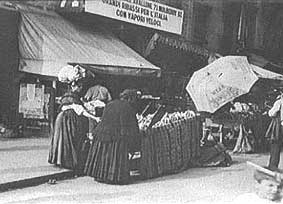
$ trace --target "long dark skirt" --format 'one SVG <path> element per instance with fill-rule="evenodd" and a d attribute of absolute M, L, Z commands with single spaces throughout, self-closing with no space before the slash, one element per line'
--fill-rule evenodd
<path fill-rule="evenodd" d="M 282 135 L 281 124 L 280 117 L 273 117 L 268 128 L 266 132 L 265 137 L 271 141 L 280 142 L 282 141 Z"/>
<path fill-rule="evenodd" d="M 103 142 L 95 141 L 90 148 L 90 150 L 86 161 L 85 172 L 88 176 L 94 177 L 98 181 L 113 184 L 126 184 L 129 182 L 130 174 L 129 169 L 128 150 L 128 146 L 125 141 L 119 140 L 121 141 L 109 142 Z"/>
<path fill-rule="evenodd" d="M 59 113 L 56 119 L 55 125 L 54 132 L 51 139 L 51 149 L 50 147 L 48 162 L 59 166 L 64 168 L 76 170 L 83 170 L 84 162 L 83 156 L 81 151 L 83 142 L 86 138 L 86 133 L 88 129 L 84 123 L 87 122 L 86 118 L 77 115 L 74 111 L 70 109 Z"/>

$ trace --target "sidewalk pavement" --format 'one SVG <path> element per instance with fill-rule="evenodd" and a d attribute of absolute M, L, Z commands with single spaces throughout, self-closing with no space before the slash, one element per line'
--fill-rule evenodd
<path fill-rule="evenodd" d="M 0 192 L 16 188 L 21 188 L 29 186 L 41 184 L 46 182 L 50 179 L 54 178 L 58 180 L 74 176 L 72 171 L 64 169 L 50 165 L 47 161 L 49 148 L 50 138 L 0 138 Z"/>
<path fill-rule="evenodd" d="M 0 138 L 0 192 L 6 191 L 11 189 L 22 188 L 42 184 L 47 182 L 51 179 L 61 180 L 74 177 L 74 173 L 70 170 L 60 168 L 52 165 L 47 162 L 49 148 L 50 138 L 15 138 L 11 139 L 5 138 Z M 259 154 L 236 154 L 232 156 L 234 161 L 246 160 L 250 160 L 260 165 L 266 165 L 268 158 L 269 153 L 263 153 Z M 283 163 L 280 164 L 280 168 L 283 168 Z M 283 157 L 283 153 L 281 153 L 281 157 Z M 233 164 L 237 166 L 237 162 Z"/>

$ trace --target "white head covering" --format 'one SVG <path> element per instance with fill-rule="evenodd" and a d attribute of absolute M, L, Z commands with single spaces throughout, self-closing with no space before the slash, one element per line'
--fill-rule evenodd
<path fill-rule="evenodd" d="M 85 77 L 86 73 L 86 70 L 77 65 L 75 67 L 71 65 L 66 65 L 59 71 L 58 76 L 59 81 L 66 83 L 70 83 L 74 81 L 76 81 L 80 79 Z"/>

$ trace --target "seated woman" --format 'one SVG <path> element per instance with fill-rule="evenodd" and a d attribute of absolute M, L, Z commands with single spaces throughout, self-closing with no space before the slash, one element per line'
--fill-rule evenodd
<path fill-rule="evenodd" d="M 105 108 L 103 114 L 101 121 L 95 129 L 94 134 L 94 140 L 90 148 L 86 162 L 85 173 L 89 176 L 94 177 L 94 179 L 100 182 L 115 184 L 125 184 L 129 183 L 130 174 L 128 153 L 135 151 L 136 144 L 139 144 L 139 129 L 136 114 L 136 110 L 135 105 L 138 98 L 137 92 L 134 90 L 126 90 L 120 94 L 120 100 L 115 100 L 108 103 Z"/>
<path fill-rule="evenodd" d="M 59 166 L 64 168 L 71 169 L 78 171 L 81 171 L 84 165 L 84 160 L 83 156 L 81 152 L 82 148 L 82 145 L 86 138 L 86 133 L 88 129 L 88 125 L 87 116 L 96 120 L 98 119 L 88 112 L 83 106 L 81 102 L 78 94 L 82 89 L 82 85 L 79 83 L 73 83 L 71 86 L 71 92 L 67 93 L 62 97 L 61 102 L 59 109 L 60 112 L 56 118 L 54 132 L 51 139 L 51 149 L 50 147 L 48 162 Z"/>

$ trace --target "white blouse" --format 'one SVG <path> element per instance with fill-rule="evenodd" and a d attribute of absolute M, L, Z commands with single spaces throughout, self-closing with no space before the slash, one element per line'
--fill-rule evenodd
<path fill-rule="evenodd" d="M 282 102 L 282 100 L 280 99 L 276 101 L 273 106 L 268 112 L 268 114 L 271 118 L 272 117 L 276 116 L 277 113 L 280 109 Z"/>
<path fill-rule="evenodd" d="M 65 105 L 62 107 L 62 111 L 69 110 L 69 109 L 73 109 L 77 115 L 82 115 L 84 111 L 84 107 L 82 105 L 76 104 L 71 104 L 69 105 Z"/>

